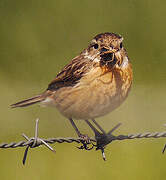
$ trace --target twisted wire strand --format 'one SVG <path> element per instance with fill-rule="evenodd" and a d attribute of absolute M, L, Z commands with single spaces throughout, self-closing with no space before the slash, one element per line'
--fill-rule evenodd
<path fill-rule="evenodd" d="M 146 138 L 162 138 L 166 137 L 166 131 L 164 132 L 158 132 L 150 133 L 150 132 L 134 134 L 124 135 L 113 136 L 111 140 L 113 141 L 118 140 L 118 141 L 125 140 L 137 139 Z M 42 139 L 38 139 L 35 146 L 34 147 L 42 145 L 44 143 L 40 140 L 42 140 L 49 144 L 58 143 L 81 143 L 81 139 L 79 138 L 67 137 L 69 138 L 60 137 L 58 138 L 54 138 Z M 2 143 L 0 144 L 0 148 L 15 148 L 19 147 L 32 146 L 34 142 L 34 138 L 30 138 L 30 140 L 28 141 L 13 142 L 9 143 Z M 96 142 L 97 141 L 93 138 L 90 138 L 91 143 L 92 142 Z"/>
<path fill-rule="evenodd" d="M 98 131 L 95 131 L 95 138 L 90 138 L 88 143 L 84 140 L 81 138 L 74 138 L 70 137 L 66 138 L 62 137 L 57 138 L 53 138 L 43 139 L 38 137 L 38 125 L 39 119 L 36 119 L 35 134 L 35 136 L 31 138 L 27 137 L 24 133 L 22 136 L 26 139 L 26 141 L 14 142 L 8 143 L 4 143 L 0 144 L 0 148 L 9 148 L 26 147 L 22 162 L 24 166 L 25 164 L 29 148 L 33 148 L 37 147 L 41 145 L 44 145 L 53 152 L 55 153 L 56 151 L 48 144 L 59 143 L 80 143 L 82 144 L 78 149 L 92 150 L 95 146 L 96 148 L 96 150 L 101 150 L 103 160 L 106 160 L 106 157 L 104 152 L 104 148 L 113 141 L 118 140 L 118 141 L 135 139 L 148 138 L 159 138 L 166 137 L 166 131 L 164 132 L 158 132 L 150 133 L 148 132 L 144 133 L 132 134 L 126 135 L 122 135 L 114 136 L 112 133 L 121 125 L 120 123 L 118 124 L 114 127 L 107 133 L 104 133 L 103 136 Z M 165 145 L 162 152 L 163 152 L 163 154 L 166 149 L 166 145 Z M 87 146 L 91 143 L 91 147 Z M 98 136 L 99 133 L 100 136 Z M 100 139 L 100 140 L 98 139 L 99 137 Z"/>

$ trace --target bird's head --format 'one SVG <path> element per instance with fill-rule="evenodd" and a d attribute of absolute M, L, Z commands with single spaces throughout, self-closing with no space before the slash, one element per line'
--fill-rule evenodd
<path fill-rule="evenodd" d="M 108 66 L 108 68 L 112 68 L 116 66 L 114 65 L 122 66 L 120 65 L 124 62 L 123 61 L 127 55 L 127 54 L 122 44 L 123 39 L 124 38 L 119 35 L 114 33 L 110 33 L 106 32 L 108 33 L 102 33 L 95 36 L 88 47 L 84 52 L 86 57 L 95 62 L 100 62 L 98 63 L 102 66 Z"/>

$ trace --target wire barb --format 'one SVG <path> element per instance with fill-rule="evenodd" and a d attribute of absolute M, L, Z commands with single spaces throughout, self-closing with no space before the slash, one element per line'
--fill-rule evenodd
<path fill-rule="evenodd" d="M 38 137 L 38 125 L 39 119 L 36 120 L 35 132 L 35 136 L 31 138 L 30 138 L 24 134 L 22 134 L 26 141 L 14 142 L 8 143 L 4 143 L 0 144 L 0 148 L 9 148 L 26 147 L 22 161 L 24 165 L 26 161 L 29 149 L 38 147 L 42 145 L 44 145 L 50 150 L 55 153 L 56 151 L 48 144 L 59 143 L 72 143 L 74 142 L 79 144 L 79 143 L 83 144 L 82 139 L 80 138 L 74 138 L 70 137 L 66 138 L 62 137 L 57 138 L 53 138 L 43 139 Z M 104 132 L 100 137 L 101 138 L 99 142 L 96 135 L 95 134 L 95 138 L 89 138 L 89 144 L 93 145 L 92 146 L 92 147 L 87 149 L 82 146 L 80 147 L 83 147 L 79 149 L 92 150 L 95 146 L 96 148 L 96 150 L 101 150 L 103 160 L 106 160 L 106 157 L 104 151 L 105 147 L 112 142 L 116 140 L 116 141 L 129 140 L 135 139 L 150 138 L 162 138 L 166 137 L 166 131 L 162 132 L 158 132 L 152 133 L 149 132 L 145 133 L 132 134 L 126 135 L 120 135 L 114 136 L 112 133 L 121 125 L 120 123 L 117 125 L 107 133 Z M 162 152 L 163 153 L 165 152 L 166 148 L 166 144 L 165 144 L 163 149 Z M 100 141 L 100 145 L 99 143 Z"/>
<path fill-rule="evenodd" d="M 55 153 L 56 151 L 47 143 L 42 139 L 40 138 L 38 138 L 38 125 L 39 119 L 36 119 L 35 134 L 35 136 L 31 138 L 29 138 L 24 134 L 21 135 L 27 140 L 28 144 L 29 143 L 26 148 L 24 154 L 23 159 L 22 163 L 23 161 L 23 164 L 24 166 L 27 158 L 29 148 L 34 148 L 39 146 L 43 144 L 49 149 L 53 152 Z"/>

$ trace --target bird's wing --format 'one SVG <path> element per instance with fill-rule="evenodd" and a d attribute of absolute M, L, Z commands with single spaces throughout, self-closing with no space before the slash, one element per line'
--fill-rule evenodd
<path fill-rule="evenodd" d="M 90 68 L 89 65 L 89 60 L 84 58 L 84 57 L 80 55 L 75 58 L 67 65 L 63 68 L 61 72 L 59 72 L 55 79 L 49 84 L 47 90 L 53 91 L 63 87 L 72 86 L 74 86 L 81 78 L 85 73 L 87 73 Z"/>

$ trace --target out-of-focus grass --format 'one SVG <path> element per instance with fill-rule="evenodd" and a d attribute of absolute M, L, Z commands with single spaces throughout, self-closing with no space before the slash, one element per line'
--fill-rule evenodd
<path fill-rule="evenodd" d="M 128 51 L 131 60 L 133 65 L 134 77 L 133 88 L 128 98 L 124 104 L 112 113 L 98 119 L 97 121 L 107 130 L 119 122 L 123 124 L 115 134 L 124 134 L 149 131 L 164 131 L 166 99 L 166 71 L 166 62 L 165 41 L 166 37 L 165 10 L 166 2 L 159 3 L 156 1 L 131 0 L 123 1 L 122 0 L 116 1 L 99 0 L 91 1 L 86 0 L 82 1 L 66 1 L 62 0 L 54 1 L 28 1 L 22 0 L 9 1 L 1 0 L 0 5 L 0 112 L 1 116 L 0 121 L 0 143 L 4 142 L 19 141 L 23 139 L 20 136 L 23 131 L 29 136 L 33 136 L 35 120 L 38 116 L 40 118 L 39 127 L 39 133 L 43 138 L 62 136 L 75 136 L 74 131 L 69 123 L 56 109 L 46 108 L 35 106 L 23 109 L 10 109 L 9 105 L 17 101 L 37 94 L 45 90 L 49 81 L 53 79 L 59 70 L 83 49 L 87 47 L 89 41 L 98 33 L 107 31 L 120 33 L 124 38 L 124 45 Z M 35 180 L 50 179 L 54 178 L 59 179 L 114 179 L 138 180 L 164 179 L 166 174 L 165 169 L 166 157 L 160 153 L 165 142 L 164 138 L 150 140 L 129 140 L 121 142 L 115 142 L 106 148 L 107 161 L 103 162 L 100 152 L 93 151 L 89 152 L 81 151 L 75 148 L 76 144 L 55 144 L 57 152 L 56 156 L 45 148 L 37 148 L 30 151 L 28 158 L 27 164 L 24 168 L 21 163 L 23 152 L 22 148 L 14 149 L 0 150 L 0 179 L 6 180 L 11 179 L 30 179 Z M 93 134 L 86 125 L 81 121 L 76 122 L 82 131 L 91 135 Z"/>

